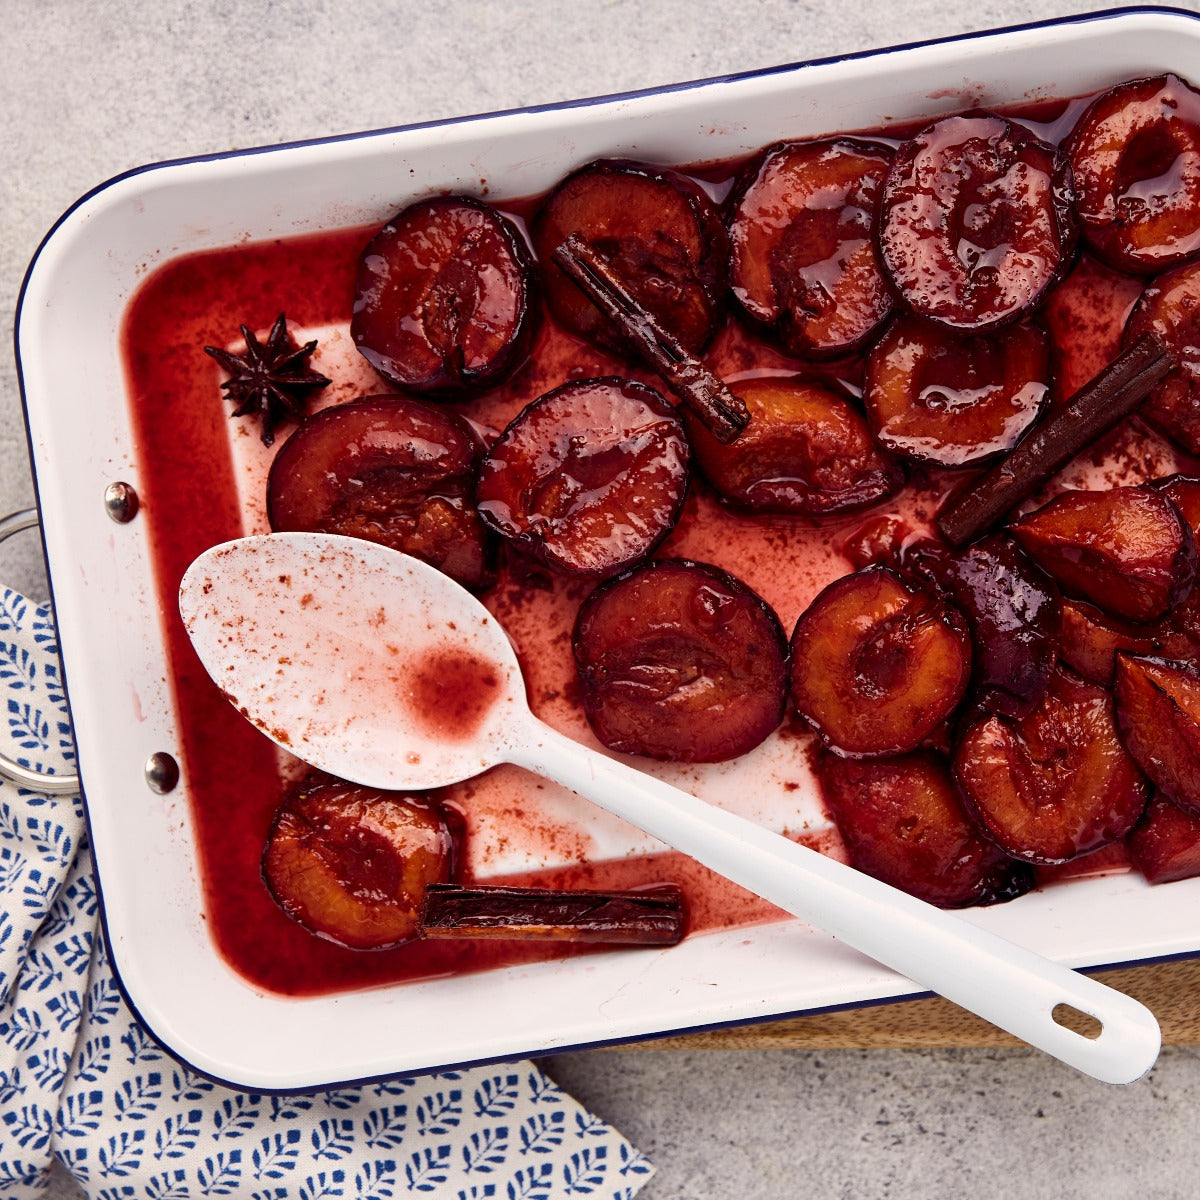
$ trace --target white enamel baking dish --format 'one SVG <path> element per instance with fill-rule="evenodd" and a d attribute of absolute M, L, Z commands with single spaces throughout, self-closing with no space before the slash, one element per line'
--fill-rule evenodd
<path fill-rule="evenodd" d="M 202 1073 L 248 1088 L 286 1090 L 725 1025 L 911 995 L 915 986 L 794 920 L 698 936 L 668 951 L 622 952 L 308 999 L 287 999 L 252 987 L 225 965 L 207 935 L 190 823 L 187 763 L 177 788 L 161 795 L 146 783 L 147 760 L 181 744 L 145 532 L 151 510 L 120 526 L 105 512 L 105 490 L 113 481 L 139 482 L 118 334 L 124 308 L 146 273 L 176 255 L 241 242 L 381 221 L 410 197 L 441 189 L 475 191 L 487 180 L 491 198 L 537 194 L 580 162 L 605 154 L 682 163 L 738 156 L 779 138 L 902 124 L 962 108 L 1087 93 L 1126 78 L 1171 70 L 1200 79 L 1200 19 L 1172 9 L 1133 9 L 559 106 L 154 165 L 104 183 L 62 216 L 31 263 L 17 314 L 18 355 L 47 556 L 109 941 L 124 992 L 153 1034 Z M 1151 889 L 1131 874 L 1115 874 L 1047 887 L 1016 902 L 963 915 L 1065 964 L 1094 967 L 1200 951 L 1200 879 Z"/>

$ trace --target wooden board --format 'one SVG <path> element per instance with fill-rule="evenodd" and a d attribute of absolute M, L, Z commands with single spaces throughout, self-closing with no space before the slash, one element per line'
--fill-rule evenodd
<path fill-rule="evenodd" d="M 642 1049 L 790 1049 L 1016 1047 L 1024 1043 L 940 997 L 830 1012 L 721 1031 L 697 1033 L 636 1043 Z M 1200 1046 L 1200 958 L 1089 972 L 1102 981 L 1144 1003 L 1160 1021 L 1164 1046 Z"/>

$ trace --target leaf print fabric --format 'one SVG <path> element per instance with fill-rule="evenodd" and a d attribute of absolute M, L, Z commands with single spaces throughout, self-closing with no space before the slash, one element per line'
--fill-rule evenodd
<path fill-rule="evenodd" d="M 99 926 L 99 905 L 79 798 L 45 796 L 0 779 L 0 1200 L 24 1200 L 44 1192 L 53 1160 L 61 1161 L 93 1200 L 180 1200 L 224 1196 L 252 1200 L 411 1200 L 425 1196 L 441 1200 L 633 1200 L 653 1168 L 621 1135 L 580 1107 L 528 1061 L 409 1077 L 316 1093 L 266 1096 L 230 1090 L 200 1077 L 163 1051 L 127 1008 L 116 986 Z M 63 698 L 52 619 L 47 610 L 0 588 L 0 693 L 5 701 L 0 747 L 23 765 L 42 773 L 72 771 L 75 757 Z"/>

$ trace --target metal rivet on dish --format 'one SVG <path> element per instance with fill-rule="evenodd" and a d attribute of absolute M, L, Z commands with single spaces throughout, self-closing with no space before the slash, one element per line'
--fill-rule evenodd
<path fill-rule="evenodd" d="M 180 777 L 180 770 L 177 762 L 171 754 L 164 752 L 155 752 L 147 761 L 144 771 L 146 781 L 151 790 L 158 794 L 170 793 L 178 784 Z"/>
<path fill-rule="evenodd" d="M 133 487 L 127 483 L 118 481 L 107 486 L 104 495 L 105 508 L 112 521 L 123 524 L 132 521 L 138 512 L 139 500 L 137 493 Z"/>

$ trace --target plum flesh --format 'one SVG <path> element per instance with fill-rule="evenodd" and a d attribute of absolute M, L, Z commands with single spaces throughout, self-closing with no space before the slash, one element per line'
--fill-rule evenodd
<path fill-rule="evenodd" d="M 647 556 L 675 526 L 685 498 L 688 478 L 689 448 L 679 414 L 654 389 L 620 378 L 598 378 L 567 383 L 527 405 L 492 446 L 479 470 L 478 509 L 485 522 L 517 549 L 555 570 L 576 575 L 610 575 Z"/>
<path fill-rule="evenodd" d="M 722 444 L 693 418 L 686 422 L 697 466 L 715 490 L 731 506 L 757 512 L 777 512 L 816 517 L 867 507 L 898 491 L 906 478 L 899 463 L 875 443 L 859 411 L 838 391 L 825 382 L 801 377 L 759 377 L 735 383 L 734 390 L 751 415 L 748 425 L 732 444 Z"/>
<path fill-rule="evenodd" d="M 277 453 L 268 475 L 267 506 L 271 530 L 325 532 L 363 538 L 421 558 L 471 589 L 480 589 L 494 579 L 489 536 L 475 509 L 475 479 L 484 448 L 468 425 L 452 411 L 403 396 L 371 396 L 322 410 L 299 427 Z"/>
<path fill-rule="evenodd" d="M 1144 772 L 1167 797 L 1195 816 L 1200 816 L 1200 674 L 1195 667 L 1158 658 L 1117 654 L 1115 688 L 1118 722 L 1125 745 Z"/>
<path fill-rule="evenodd" d="M 954 757 L 954 769 L 963 797 L 987 834 L 1010 856 L 1034 863 L 1060 864 L 1123 838 L 1141 814 L 1147 799 L 1147 784 L 1118 736 L 1112 698 L 1108 691 L 1059 668 L 1052 674 L 1039 707 L 1018 720 L 991 714 L 971 725 L 959 740 Z"/>
<path fill-rule="evenodd" d="M 1193 532 L 1171 500 L 1159 490 L 1148 486 L 1124 486 L 1101 491 L 1083 490 L 1063 492 L 1039 509 L 1013 522 L 1010 530 L 1030 556 L 1069 593 L 1090 601 L 1112 616 L 1142 622 L 1155 621 L 1188 596 L 1196 580 L 1197 556 Z"/>
<path fill-rule="evenodd" d="M 354 949 L 380 949 L 416 938 L 427 885 L 448 882 L 452 874 L 454 842 L 448 823 L 438 806 L 419 796 L 371 789 L 322 776 L 310 776 L 295 786 L 277 813 L 262 859 L 263 877 L 272 896 L 288 916 L 321 937 Z"/>
<path fill-rule="evenodd" d="M 930 903 L 947 908 L 989 904 L 1012 899 L 1032 889 L 1034 878 L 1029 867 L 1008 857 L 994 843 L 983 837 L 963 806 L 946 763 L 938 755 L 923 753 L 870 761 L 852 760 L 827 752 L 818 759 L 817 775 L 825 802 L 845 844 L 853 866 Z"/>
<path fill-rule="evenodd" d="M 880 143 L 845 138 L 803 142 L 782 142 L 769 147 L 740 174 L 730 203 L 731 293 L 747 315 L 790 354 L 810 360 L 849 354 L 873 339 L 895 305 L 883 277 L 873 236 L 874 218 L 881 181 L 891 162 L 892 149 Z"/>
<path fill-rule="evenodd" d="M 970 640 L 962 615 L 926 587 L 907 580 L 888 567 L 871 567 L 839 579 L 822 591 L 799 619 L 791 639 L 791 694 L 797 711 L 835 750 L 852 757 L 894 755 L 916 749 L 947 720 L 965 694 L 971 670 Z"/>
<path fill-rule="evenodd" d="M 1027 324 L 964 339 L 929 323 L 911 319 L 895 321 L 869 354 L 864 389 L 864 402 L 871 429 L 882 445 L 894 453 L 939 466 L 960 467 L 974 465 L 1009 451 L 1035 420 L 1048 400 L 1051 379 L 1049 341 L 1041 330 Z"/>
<path fill-rule="evenodd" d="M 554 251 L 573 233 L 582 239 L 607 261 L 636 299 L 691 353 L 698 353 L 710 342 L 723 311 L 728 282 L 729 248 L 727 232 L 713 202 L 696 182 L 676 171 L 625 159 L 604 159 L 584 165 L 561 181 L 548 197 L 532 223 L 532 243 L 543 268 L 546 300 L 554 316 L 568 331 L 623 355 L 632 350 L 618 328 L 593 304 L 554 261 Z"/>
<path fill-rule="evenodd" d="M 751 751 L 776 729 L 782 719 L 786 702 L 787 640 L 774 611 L 744 583 L 716 567 L 686 560 L 662 559 L 646 563 L 602 584 L 581 607 L 573 635 L 574 656 L 587 720 L 599 740 L 611 749 L 662 760 L 718 763 Z"/>
<path fill-rule="evenodd" d="M 942 118 L 899 147 L 883 185 L 877 238 L 885 271 L 906 305 L 916 314 L 955 329 L 975 330 L 1014 321 L 1030 312 L 1069 266 L 1075 243 L 1070 172 L 1065 155 L 1021 127 L 988 113 L 973 113 Z"/>
<path fill-rule="evenodd" d="M 362 355 L 391 383 L 419 394 L 438 397 L 462 395 L 492 387 L 512 375 L 525 361 L 540 315 L 536 274 L 528 247 L 516 226 L 496 210 L 470 197 L 452 196 L 417 202 L 398 213 L 369 241 L 358 263 L 350 334 Z"/>
<path fill-rule="evenodd" d="M 1081 116 L 1068 142 L 1077 195 L 1076 206 L 1082 234 L 1093 250 L 1117 269 L 1152 275 L 1200 252 L 1200 93 L 1176 76 L 1169 74 L 1120 84 L 1097 98 Z"/>

